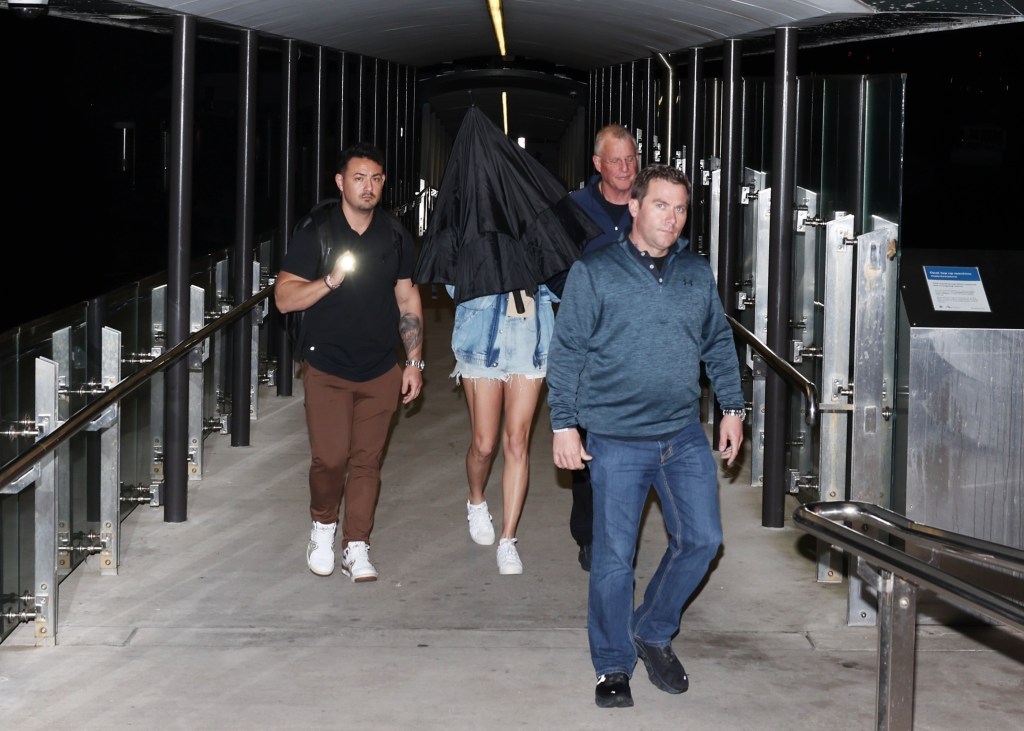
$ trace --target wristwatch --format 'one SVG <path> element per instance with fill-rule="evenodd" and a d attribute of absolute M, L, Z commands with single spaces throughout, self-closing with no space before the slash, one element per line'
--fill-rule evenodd
<path fill-rule="evenodd" d="M 741 418 L 745 420 L 747 414 L 746 409 L 722 409 L 722 416 L 736 416 Z"/>
<path fill-rule="evenodd" d="M 405 360 L 405 367 L 413 366 L 417 367 L 421 371 L 423 371 L 425 367 L 425 360 Z"/>

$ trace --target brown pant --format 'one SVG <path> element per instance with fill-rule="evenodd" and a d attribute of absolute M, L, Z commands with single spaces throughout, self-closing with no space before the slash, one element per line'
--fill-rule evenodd
<path fill-rule="evenodd" d="M 364 382 L 354 382 L 330 375 L 303 363 L 306 420 L 312 453 L 312 461 L 309 473 L 311 518 L 322 523 L 337 523 L 341 502 L 344 497 L 344 518 L 342 524 L 342 548 L 352 541 L 369 542 L 380 486 L 380 464 L 392 417 L 397 409 L 401 386 L 401 371 L 397 366 L 378 378 Z"/>

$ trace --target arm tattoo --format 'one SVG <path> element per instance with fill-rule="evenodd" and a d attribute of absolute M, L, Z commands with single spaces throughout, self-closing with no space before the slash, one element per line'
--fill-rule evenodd
<path fill-rule="evenodd" d="M 399 332 L 405 349 L 407 354 L 411 354 L 422 344 L 423 334 L 423 329 L 419 318 L 413 314 L 408 313 L 401 316 L 399 323 Z"/>

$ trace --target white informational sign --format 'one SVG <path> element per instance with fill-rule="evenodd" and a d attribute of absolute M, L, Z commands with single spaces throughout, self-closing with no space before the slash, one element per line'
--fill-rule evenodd
<path fill-rule="evenodd" d="M 977 267 L 943 266 L 924 266 L 924 271 L 934 309 L 938 311 L 992 312 Z"/>

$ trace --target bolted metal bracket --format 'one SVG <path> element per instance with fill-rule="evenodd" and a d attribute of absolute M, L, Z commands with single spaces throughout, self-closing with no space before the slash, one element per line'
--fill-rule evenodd
<path fill-rule="evenodd" d="M 190 477 L 198 477 L 201 473 L 198 457 L 197 447 L 194 443 L 188 450 L 187 472 Z"/>
<path fill-rule="evenodd" d="M 48 619 L 48 606 L 50 602 L 49 586 L 46 582 L 38 583 L 36 594 L 31 599 L 34 603 L 33 613 L 34 629 L 34 633 L 37 640 L 49 644 L 55 641 L 54 633 L 50 631 Z"/>
<path fill-rule="evenodd" d="M 87 532 L 89 533 L 80 532 L 72 535 L 62 534 L 59 541 L 58 550 L 67 553 L 78 553 L 90 555 L 103 552 L 106 548 L 110 541 L 110 533 Z"/>
<path fill-rule="evenodd" d="M 24 438 L 36 438 L 43 434 L 44 425 L 35 421 L 34 420 L 19 420 L 6 423 L 4 428 L 0 432 L 0 436 L 7 437 L 11 439 Z"/>
<path fill-rule="evenodd" d="M 57 566 L 58 570 L 71 570 L 71 565 L 70 550 L 71 540 L 70 533 L 66 522 L 60 521 L 57 527 L 56 539 L 57 545 Z"/>
<path fill-rule="evenodd" d="M 791 353 L 791 362 L 795 364 L 803 363 L 805 358 L 814 359 L 823 359 L 823 351 L 820 347 L 812 346 L 804 346 L 803 341 L 791 341 L 792 352 Z"/>
<path fill-rule="evenodd" d="M 141 483 L 132 485 L 121 484 L 120 503 L 133 503 L 142 504 L 147 503 L 153 506 L 158 506 L 161 504 L 160 499 L 160 492 L 161 482 L 154 481 L 148 484 Z"/>
<path fill-rule="evenodd" d="M 106 570 L 117 570 L 116 560 L 113 554 L 114 539 L 113 528 L 111 522 L 104 522 L 104 528 L 99 537 L 101 549 L 99 552 L 100 556 L 101 569 Z"/>
<path fill-rule="evenodd" d="M 23 607 L 20 611 L 16 610 L 11 610 L 1 613 L 0 617 L 9 622 L 20 623 L 25 623 L 35 621 L 40 613 L 34 597 L 26 591 L 18 599 Z"/>
<path fill-rule="evenodd" d="M 121 359 L 121 364 L 147 364 L 153 361 L 160 353 L 149 352 L 151 353 L 130 353 Z"/>
<path fill-rule="evenodd" d="M 87 382 L 73 388 L 69 386 L 63 385 L 58 388 L 58 395 L 64 397 L 71 395 L 81 395 L 86 396 L 101 395 L 109 390 L 109 385 L 97 382 Z"/>
<path fill-rule="evenodd" d="M 763 357 L 756 353 L 752 355 L 752 374 L 754 379 L 767 379 L 768 367 Z"/>
<path fill-rule="evenodd" d="M 212 433 L 229 434 L 228 419 L 227 414 L 221 416 L 206 418 L 203 423 L 203 435 Z"/>
<path fill-rule="evenodd" d="M 118 421 L 118 406 L 115 404 L 103 411 L 97 418 L 92 421 L 85 427 L 85 431 L 92 432 L 98 432 L 103 431 Z"/>
<path fill-rule="evenodd" d="M 854 384 L 843 384 L 838 381 L 833 381 L 833 397 L 837 399 L 842 398 L 852 399 L 854 392 Z"/>
<path fill-rule="evenodd" d="M 787 490 L 789 494 L 796 495 L 802 492 L 809 492 L 816 500 L 820 494 L 820 485 L 818 476 L 811 473 L 801 475 L 798 470 L 793 469 L 789 469 L 787 476 Z"/>

